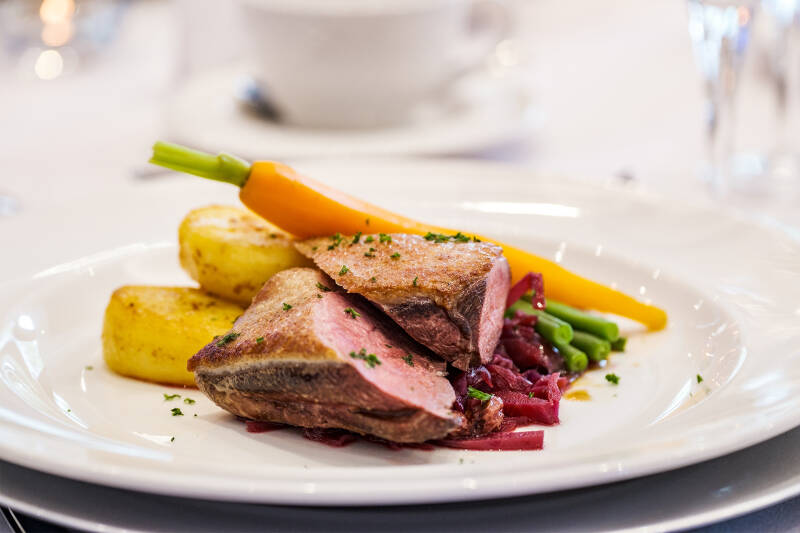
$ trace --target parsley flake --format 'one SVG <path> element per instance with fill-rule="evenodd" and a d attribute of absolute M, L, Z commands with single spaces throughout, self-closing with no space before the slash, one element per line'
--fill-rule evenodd
<path fill-rule="evenodd" d="M 696 378 L 698 384 L 704 381 L 703 377 L 699 374 L 698 375 L 697 373 Z"/>
<path fill-rule="evenodd" d="M 332 244 L 329 245 L 327 249 L 332 250 L 336 248 L 336 247 L 340 245 L 343 239 L 341 233 L 337 232 L 337 233 L 330 237 Z"/>
<path fill-rule="evenodd" d="M 354 319 L 355 319 L 360 316 L 360 313 L 359 313 L 352 308 L 350 307 L 349 307 L 344 309 L 344 313 L 349 315 Z"/>
<path fill-rule="evenodd" d="M 339 274 L 340 276 L 344 275 L 350 271 L 350 270 L 346 265 L 342 265 L 341 270 L 340 268 Z"/>
<path fill-rule="evenodd" d="M 493 395 L 479 390 L 471 386 L 468 386 L 468 397 L 477 399 L 483 402 L 487 401 L 492 398 Z"/>
<path fill-rule="evenodd" d="M 181 395 L 179 394 L 169 394 L 163 393 L 164 401 L 170 401 L 181 397 Z"/>
<path fill-rule="evenodd" d="M 382 363 L 375 354 L 368 354 L 365 348 L 360 348 L 362 349 L 358 352 L 351 351 L 349 355 L 351 358 L 363 360 L 369 368 L 375 368 L 376 365 L 381 365 Z"/>
<path fill-rule="evenodd" d="M 221 347 L 226 345 L 234 340 L 240 336 L 240 334 L 236 332 L 230 332 L 223 336 L 216 342 L 216 346 Z"/>
<path fill-rule="evenodd" d="M 391 259 L 396 260 L 400 258 L 401 256 L 402 255 L 398 252 L 396 252 L 391 255 Z"/>
<path fill-rule="evenodd" d="M 370 278 L 370 281 L 374 283 L 375 282 L 377 281 L 376 276 L 375 278 L 374 276 Z"/>
<path fill-rule="evenodd" d="M 380 233 L 379 236 L 379 242 L 382 243 L 391 243 L 392 239 L 391 235 Z"/>
<path fill-rule="evenodd" d="M 289 304 L 285 303 L 282 303 L 282 307 L 284 311 L 286 311 L 290 310 L 293 306 Z"/>
<path fill-rule="evenodd" d="M 413 354 L 409 354 L 411 353 L 408 354 L 402 358 L 406 363 L 408 365 L 413 367 L 414 365 L 413 358 Z"/>
<path fill-rule="evenodd" d="M 189 405 L 195 404 L 197 402 L 193 399 L 188 397 L 183 399 L 183 403 Z"/>
<path fill-rule="evenodd" d="M 412 284 L 415 288 L 416 286 L 417 288 L 418 276 L 415 276 L 414 280 L 413 280 Z"/>
<path fill-rule="evenodd" d="M 374 241 L 374 237 L 370 235 L 371 236 L 367 236 L 364 240 L 365 243 L 370 243 Z"/>
<path fill-rule="evenodd" d="M 180 408 L 172 408 L 171 411 L 172 416 L 184 416 Z"/>
<path fill-rule="evenodd" d="M 91 365 L 87 365 L 85 368 L 85 370 L 90 371 L 94 369 L 95 368 Z"/>
<path fill-rule="evenodd" d="M 423 237 L 428 241 L 432 241 L 435 243 L 441 243 L 448 242 L 451 240 L 461 243 L 467 243 L 471 241 L 475 242 L 479 242 L 481 241 L 474 236 L 472 238 L 458 231 L 455 235 L 449 236 L 444 234 L 429 232 Z"/>
<path fill-rule="evenodd" d="M 313 251 L 317 251 L 319 247 L 315 245 L 316 246 L 312 246 L 311 249 Z"/>
<path fill-rule="evenodd" d="M 171 436 L 170 442 L 174 442 L 175 438 L 174 435 L 172 438 Z"/>
<path fill-rule="evenodd" d="M 324 292 L 330 292 L 332 289 L 324 285 L 319 282 L 317 282 L 316 285 L 316 287 Z"/>
<path fill-rule="evenodd" d="M 263 342 L 264 342 L 264 337 L 259 337 L 256 339 L 256 343 L 259 344 Z"/>
<path fill-rule="evenodd" d="M 362 231 L 361 233 L 360 231 L 356 233 L 352 240 L 351 244 L 358 244 L 362 235 Z"/>
<path fill-rule="evenodd" d="M 528 394 L 528 398 L 532 398 L 534 397 L 534 393 L 533 392 L 529 392 Z"/>
<path fill-rule="evenodd" d="M 615 384 L 613 385 L 618 385 L 619 383 L 620 377 L 615 374 L 611 373 L 605 375 L 605 379 L 609 382 Z"/>

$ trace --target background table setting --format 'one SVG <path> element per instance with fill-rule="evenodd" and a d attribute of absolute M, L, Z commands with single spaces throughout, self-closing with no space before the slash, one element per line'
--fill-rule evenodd
<path fill-rule="evenodd" d="M 770 531 L 800 529 L 800 422 L 797 417 L 800 245 L 800 2 L 793 0 L 427 1 L 211 0 L 9 0 L 0 4 L 0 240 L 4 249 L 0 268 L 0 434 L 0 531 Z M 463 475 L 440 463 L 435 475 L 417 471 L 426 460 L 405 449 L 392 460 L 363 446 L 318 452 L 283 440 L 265 464 L 276 472 L 272 480 L 247 465 L 261 452 L 253 439 L 199 440 L 192 451 L 178 433 L 173 453 L 157 435 L 130 434 L 106 425 L 93 405 L 116 411 L 130 427 L 151 424 L 132 407 L 150 401 L 104 367 L 98 339 L 108 284 L 130 280 L 175 282 L 174 237 L 182 215 L 201 204 L 238 202 L 234 190 L 146 164 L 155 139 L 257 159 L 285 161 L 323 181 L 404 213 L 452 225 L 464 220 L 510 236 L 567 265 L 593 267 L 626 290 L 695 314 L 675 319 L 660 341 L 634 340 L 643 357 L 613 363 L 630 388 L 618 390 L 623 407 L 607 422 L 596 406 L 568 405 L 565 412 L 593 420 L 598 437 L 585 453 L 572 447 L 582 428 L 557 428 L 546 446 L 548 464 L 538 459 L 467 459 Z M 221 445 L 242 446 L 227 483 L 218 463 L 206 473 L 193 471 L 200 452 L 217 462 Z M 306 473 L 359 460 L 365 463 L 338 482 Z M 410 472 L 391 479 L 367 478 L 391 461 Z M 53 401 L 76 426 L 57 423 L 45 403 Z M 197 400 L 200 419 L 214 421 L 213 404 Z M 64 322 L 60 347 L 43 335 Z M 30 366 L 47 349 L 63 358 Z M 697 364 L 706 380 L 683 383 Z M 25 359 L 32 380 L 22 379 L 16 360 Z M 144 460 L 166 461 L 161 477 Z M 60 380 L 81 384 L 73 393 L 59 387 Z M 505 485 L 488 467 L 509 471 Z M 362 499 L 343 505 L 348 489 Z M 533 480 L 509 472 L 540 471 Z M 592 395 L 613 402 L 607 388 Z M 718 408 L 700 408 L 716 395 Z M 662 360 L 648 369 L 644 357 Z"/>

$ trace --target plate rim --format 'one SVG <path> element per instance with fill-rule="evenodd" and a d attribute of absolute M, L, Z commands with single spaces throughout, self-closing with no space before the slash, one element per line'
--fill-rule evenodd
<path fill-rule="evenodd" d="M 718 457 L 736 450 L 742 449 L 784 432 L 800 424 L 800 414 L 797 420 L 786 418 L 782 424 L 772 426 L 769 431 L 754 435 L 749 439 L 721 448 L 705 449 L 703 453 L 690 454 L 672 462 L 668 469 L 654 467 L 648 468 L 629 468 L 624 472 L 612 473 L 611 477 L 607 473 L 591 482 L 582 483 L 578 486 L 586 486 L 632 478 L 680 467 Z M 484 489 L 480 494 L 472 493 L 464 493 L 454 496 L 447 496 L 433 497 L 428 493 L 424 497 L 420 494 L 418 499 L 410 498 L 399 500 L 395 497 L 390 498 L 391 502 L 375 498 L 368 503 L 378 505 L 416 503 L 428 503 L 438 501 L 462 501 L 495 497 L 512 494 L 531 494 L 541 492 L 522 489 L 488 492 Z M 239 491 L 222 498 L 219 491 L 215 491 L 211 497 L 208 492 L 199 491 L 195 492 L 183 492 L 198 497 L 204 497 L 219 500 L 285 503 L 298 503 L 297 494 L 284 499 L 267 496 L 266 491 L 259 491 L 252 499 L 242 498 Z M 517 173 L 527 171 L 513 165 L 453 160 L 449 162 L 443 162 L 439 160 L 432 160 L 438 164 L 450 168 L 459 164 L 487 166 Z M 763 230 L 771 232 L 778 232 L 781 228 L 767 227 L 748 217 L 733 216 L 724 210 L 699 206 L 693 208 L 729 216 L 738 222 L 757 226 Z M 64 473 L 66 470 L 46 470 L 38 465 L 33 464 L 33 460 L 28 461 L 23 457 L 16 460 L 7 458 L 4 454 L 6 460 L 43 472 L 55 472 L 66 477 L 92 482 L 92 480 L 73 473 Z M 635 190 L 623 189 L 638 200 L 652 201 L 663 196 L 646 194 L 645 198 Z M 341 505 L 347 502 L 335 501 L 326 502 L 318 499 L 298 504 L 303 505 Z M 174 494 L 173 489 L 154 490 L 150 484 L 147 488 L 140 488 L 135 490 L 168 494 Z M 573 180 L 567 183 L 583 187 L 594 187 L 608 190 L 610 187 L 583 183 Z M 113 475 L 111 481 L 104 484 L 124 488 L 130 488 L 131 484 L 123 484 Z M 561 185 L 565 185 L 561 181 L 557 181 L 550 175 L 540 175 L 542 179 Z M 565 484 L 545 491 L 562 490 L 577 486 L 572 484 Z M 615 257 L 626 262 L 632 262 L 628 257 Z M 431 160 L 419 159 L 415 162 L 426 162 L 430 164 Z M 796 236 L 780 232 L 794 240 Z M 4 283 L 2 287 L 7 287 L 9 283 Z M 307 498 L 307 493 L 300 496 Z M 0 442 L 0 450 L 4 448 Z M 279 492 L 285 493 L 285 488 Z M 379 161 L 386 162 L 387 158 Z M 363 160 L 357 164 L 364 164 Z M 424 468 L 430 469 L 430 465 Z M 160 489 L 160 485 L 155 486 Z"/>

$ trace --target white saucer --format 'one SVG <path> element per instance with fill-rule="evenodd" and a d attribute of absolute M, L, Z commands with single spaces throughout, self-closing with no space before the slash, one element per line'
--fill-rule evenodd
<path fill-rule="evenodd" d="M 223 150 L 254 159 L 280 159 L 313 156 L 414 155 L 449 155 L 474 153 L 517 139 L 542 124 L 542 116 L 533 105 L 530 88 L 523 75 L 511 69 L 477 72 L 461 80 L 441 102 L 429 104 L 417 114 L 416 120 L 407 125 L 373 130 L 313 130 L 282 125 L 246 112 L 234 96 L 236 85 L 248 71 L 241 65 L 211 71 L 193 78 L 179 89 L 166 108 L 167 139 L 215 152 Z"/>

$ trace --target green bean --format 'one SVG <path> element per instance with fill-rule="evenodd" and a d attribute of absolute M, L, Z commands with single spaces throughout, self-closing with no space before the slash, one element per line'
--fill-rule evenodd
<path fill-rule="evenodd" d="M 619 337 L 619 328 L 616 324 L 601 317 L 595 316 L 584 312 L 567 305 L 548 299 L 546 302 L 546 312 L 572 325 L 574 329 L 584 331 L 611 342 L 616 341 Z"/>
<path fill-rule="evenodd" d="M 594 335 L 583 331 L 575 330 L 571 344 L 573 346 L 584 352 L 592 361 L 600 361 L 606 359 L 611 350 L 611 343 Z"/>
<path fill-rule="evenodd" d="M 558 349 L 564 360 L 567 371 L 572 372 L 580 372 L 586 369 L 588 365 L 588 359 L 586 354 L 577 348 L 569 344 L 555 344 L 556 348 Z"/>
<path fill-rule="evenodd" d="M 531 304 L 520 299 L 508 309 L 507 314 L 513 315 L 514 311 L 521 311 L 527 314 L 532 314 L 537 316 L 537 321 L 534 328 L 537 333 L 554 345 L 561 344 L 569 344 L 573 336 L 573 330 L 570 324 L 555 317 L 543 311 L 533 308 Z"/>
<path fill-rule="evenodd" d="M 554 345 L 564 344 L 568 344 L 572 341 L 574 332 L 571 325 L 543 311 L 533 309 L 532 314 L 537 315 L 537 321 L 534 327 L 535 331 Z"/>
<path fill-rule="evenodd" d="M 611 343 L 611 350 L 618 352 L 624 352 L 625 350 L 627 339 L 626 337 L 620 337 Z"/>

